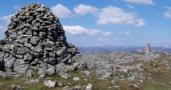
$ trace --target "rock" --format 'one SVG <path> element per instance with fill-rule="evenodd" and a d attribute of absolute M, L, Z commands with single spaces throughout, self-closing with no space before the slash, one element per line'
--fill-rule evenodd
<path fill-rule="evenodd" d="M 143 69 L 144 66 L 141 62 L 139 65 L 138 63 L 135 67 L 136 69 L 140 71 L 144 71 L 144 67 Z"/>
<path fill-rule="evenodd" d="M 32 77 L 33 73 L 31 69 L 29 69 L 28 71 L 27 69 L 26 76 L 31 77 Z"/>
<path fill-rule="evenodd" d="M 118 78 L 116 77 L 110 82 L 114 85 L 116 85 L 117 81 L 118 83 Z"/>
<path fill-rule="evenodd" d="M 32 56 L 31 54 L 27 53 L 28 54 L 24 55 L 24 60 L 27 61 L 31 61 L 33 57 Z"/>
<path fill-rule="evenodd" d="M 12 68 L 16 59 L 16 58 L 13 57 L 11 58 L 6 61 L 5 62 L 5 67 L 8 68 Z"/>
<path fill-rule="evenodd" d="M 91 72 L 89 71 L 83 71 L 83 74 L 88 77 L 90 76 Z"/>
<path fill-rule="evenodd" d="M 33 36 L 30 41 L 31 44 L 36 45 L 38 44 L 39 40 L 39 38 L 35 36 Z"/>
<path fill-rule="evenodd" d="M 82 90 L 82 87 L 79 85 L 75 85 L 77 86 L 74 86 L 73 90 Z"/>
<path fill-rule="evenodd" d="M 51 88 L 56 87 L 57 86 L 57 82 L 56 81 L 46 80 L 45 80 L 43 84 L 44 84 L 44 86 Z"/>
<path fill-rule="evenodd" d="M 45 76 L 46 75 L 46 71 L 48 67 L 48 65 L 46 64 L 42 64 L 44 63 L 40 64 L 40 67 L 38 69 L 38 74 L 41 76 Z"/>
<path fill-rule="evenodd" d="M 19 49 L 18 47 L 17 54 L 22 55 L 28 53 L 30 50 L 28 48 L 24 47 L 20 47 Z"/>
<path fill-rule="evenodd" d="M 25 64 L 25 62 L 21 59 L 17 59 L 14 64 L 14 70 L 19 73 L 24 74 L 25 74 L 29 67 L 29 64 Z"/>
<path fill-rule="evenodd" d="M 19 85 L 14 85 L 14 84 L 10 86 L 11 90 L 23 90 L 23 88 Z"/>
<path fill-rule="evenodd" d="M 60 50 L 56 51 L 56 53 L 58 56 L 62 55 L 62 54 L 66 49 L 66 47 L 62 47 Z"/>
<path fill-rule="evenodd" d="M 93 90 L 93 86 L 90 82 L 86 87 L 86 90 Z"/>
<path fill-rule="evenodd" d="M 9 76 L 5 73 L 7 72 L 1 71 L 0 71 L 0 76 L 4 78 L 5 78 Z"/>
<path fill-rule="evenodd" d="M 58 81 L 58 85 L 59 87 L 63 87 L 63 84 L 59 82 Z"/>
<path fill-rule="evenodd" d="M 131 85 L 136 88 L 138 88 L 140 87 L 136 84 Z"/>
<path fill-rule="evenodd" d="M 78 77 L 73 77 L 73 80 L 76 81 L 80 81 L 80 78 Z"/>
<path fill-rule="evenodd" d="M 51 75 L 55 74 L 55 66 L 49 65 L 48 64 L 48 69 L 46 71 L 47 75 Z"/>
<path fill-rule="evenodd" d="M 121 87 L 118 85 L 114 85 L 114 88 L 119 89 Z"/>
<path fill-rule="evenodd" d="M 132 76 L 128 77 L 128 80 L 133 81 L 134 81 L 135 77 L 133 74 Z"/>
<path fill-rule="evenodd" d="M 60 63 L 56 65 L 56 73 L 60 75 L 62 75 L 68 72 L 68 69 L 66 65 L 62 63 Z"/>

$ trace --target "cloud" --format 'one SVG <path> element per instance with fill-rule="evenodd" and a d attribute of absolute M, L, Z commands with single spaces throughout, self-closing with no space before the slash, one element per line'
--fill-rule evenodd
<path fill-rule="evenodd" d="M 55 15 L 60 18 L 66 18 L 71 16 L 72 12 L 72 11 L 63 5 L 62 4 L 58 4 L 56 6 L 52 6 L 51 9 L 51 10 L 53 13 Z"/>
<path fill-rule="evenodd" d="M 0 17 L 1 25 L 2 23 L 5 24 L 9 24 L 10 20 L 10 18 L 15 14 L 9 14 L 11 15 L 1 16 Z"/>
<path fill-rule="evenodd" d="M 141 4 L 146 5 L 150 5 L 154 4 L 154 0 L 122 0 L 128 3 L 135 4 Z"/>
<path fill-rule="evenodd" d="M 100 12 L 99 12 L 97 17 L 98 17 L 97 23 L 102 25 L 111 24 L 131 24 L 137 26 L 143 26 L 145 25 L 145 21 L 143 19 L 137 18 L 137 16 L 133 13 L 125 11 L 122 9 L 117 7 L 111 6 L 107 6 L 109 7 L 102 8 Z"/>
<path fill-rule="evenodd" d="M 103 25 L 112 24 L 128 24 L 140 27 L 140 26 L 144 26 L 145 24 L 145 23 L 144 19 L 140 18 L 138 18 L 136 14 L 131 12 L 126 11 L 118 7 L 113 6 L 109 6 L 102 8 L 97 8 L 93 6 L 90 5 L 80 4 L 73 8 L 73 11 L 72 11 L 68 8 L 61 4 L 57 4 L 57 5 L 52 7 L 51 10 L 57 17 L 61 18 L 65 18 L 73 16 L 81 15 L 85 15 L 89 14 L 96 18 L 97 18 L 97 24 Z M 129 5 L 130 8 L 134 8 L 132 7 Z"/>
<path fill-rule="evenodd" d="M 96 35 L 105 36 L 109 36 L 113 34 L 110 32 L 106 32 L 101 30 L 95 29 L 88 29 L 79 25 L 74 25 L 72 26 L 63 26 L 63 27 L 67 34 L 74 35 L 90 35 L 91 36 Z"/>
<path fill-rule="evenodd" d="M 0 16 L 0 35 L 1 33 L 0 39 L 2 36 L 2 35 L 7 28 L 7 26 L 10 22 L 11 15 L 12 16 L 14 15 L 12 14 L 4 16 Z"/>
<path fill-rule="evenodd" d="M 171 19 L 171 7 L 168 7 L 166 11 L 164 13 L 164 17 L 169 18 Z"/>
<path fill-rule="evenodd" d="M 78 25 L 64 25 L 63 27 L 66 33 L 67 39 L 70 42 L 74 43 L 75 45 L 82 46 L 99 46 L 108 45 L 112 45 L 117 44 L 114 42 L 118 42 L 117 41 L 113 35 L 112 36 L 112 32 L 104 31 L 105 30 L 93 29 L 88 28 Z"/>
<path fill-rule="evenodd" d="M 95 7 L 89 5 L 81 4 L 77 6 L 73 9 L 76 14 L 80 14 L 84 15 L 90 13 L 90 14 L 95 13 L 98 9 Z"/>

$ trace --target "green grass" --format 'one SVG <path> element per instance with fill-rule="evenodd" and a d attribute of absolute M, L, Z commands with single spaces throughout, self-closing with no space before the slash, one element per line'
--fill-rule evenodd
<path fill-rule="evenodd" d="M 136 89 L 131 86 L 127 85 L 132 82 L 130 82 L 126 80 L 120 81 L 116 84 L 120 85 L 120 90 L 170 90 L 171 88 L 171 71 L 167 71 L 163 72 L 146 72 L 151 74 L 152 79 L 147 79 L 144 81 L 142 89 Z M 59 76 L 55 75 L 50 77 L 52 81 L 53 80 L 56 80 L 64 84 L 64 86 L 68 86 L 72 87 L 76 85 L 80 85 L 84 87 L 85 89 L 85 87 L 88 83 L 92 83 L 94 87 L 94 90 L 118 90 L 114 88 L 111 82 L 112 80 L 112 78 L 107 79 L 103 80 L 99 79 L 98 78 L 94 76 L 90 77 L 85 80 L 83 80 L 87 78 L 85 76 L 77 72 L 72 73 L 73 76 L 77 76 L 80 77 L 81 80 L 79 81 L 73 81 L 72 78 L 70 78 L 66 80 L 62 78 Z M 0 82 L 4 84 L 2 85 L 0 85 L 0 88 L 4 90 L 10 90 L 10 88 L 9 86 L 13 84 L 19 85 L 25 88 L 23 89 L 25 90 L 62 90 L 62 88 L 56 87 L 57 88 L 52 88 L 50 89 L 44 86 L 43 85 L 43 80 L 48 79 L 49 77 L 42 79 L 39 83 L 33 84 L 26 84 L 25 81 L 31 79 L 24 76 L 20 76 L 16 78 L 15 77 L 11 78 L 0 78 Z"/>

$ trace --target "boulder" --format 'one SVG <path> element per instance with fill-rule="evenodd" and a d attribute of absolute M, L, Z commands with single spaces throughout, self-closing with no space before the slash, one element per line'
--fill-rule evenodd
<path fill-rule="evenodd" d="M 93 90 L 93 86 L 90 82 L 86 87 L 86 90 Z"/>
<path fill-rule="evenodd" d="M 46 80 L 43 82 L 44 86 L 45 86 L 49 88 L 52 88 L 57 86 L 57 81 Z"/>

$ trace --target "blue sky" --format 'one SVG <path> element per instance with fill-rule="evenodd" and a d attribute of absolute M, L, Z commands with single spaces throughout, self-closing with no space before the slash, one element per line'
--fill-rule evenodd
<path fill-rule="evenodd" d="M 171 46 L 171 41 L 170 37 L 171 33 L 171 0 L 4 0 L 6 1 L 1 1 L 0 6 L 0 35 L 2 39 L 4 35 L 3 34 L 10 20 L 10 16 L 15 14 L 20 8 L 26 5 L 37 2 L 42 4 L 50 8 L 50 9 L 55 15 L 59 17 L 64 29 L 65 29 L 68 41 L 73 43 L 79 46 L 142 46 L 147 43 L 151 43 L 154 46 Z"/>

